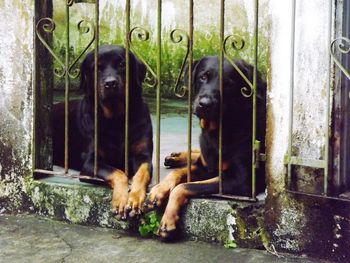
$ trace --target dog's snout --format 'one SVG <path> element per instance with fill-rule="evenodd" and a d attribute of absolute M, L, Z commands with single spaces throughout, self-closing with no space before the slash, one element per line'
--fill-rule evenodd
<path fill-rule="evenodd" d="M 200 107 L 206 107 L 204 108 L 211 107 L 213 104 L 213 100 L 207 96 L 203 96 L 205 97 L 201 97 L 199 100 L 199 102 L 198 102 Z"/>
<path fill-rule="evenodd" d="M 109 78 L 111 79 L 107 79 L 104 84 L 105 88 L 108 89 L 113 89 L 117 88 L 118 84 L 118 80 L 114 78 Z"/>

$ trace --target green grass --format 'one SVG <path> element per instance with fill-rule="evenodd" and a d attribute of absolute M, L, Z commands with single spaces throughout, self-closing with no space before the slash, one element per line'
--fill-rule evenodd
<path fill-rule="evenodd" d="M 176 80 L 180 72 L 181 65 L 186 53 L 186 41 L 176 44 L 170 41 L 170 31 L 162 31 L 161 90 L 161 96 L 164 98 L 176 98 L 174 90 Z M 208 55 L 218 55 L 220 48 L 220 43 L 219 36 L 216 27 L 202 29 L 196 28 L 194 33 L 193 56 L 195 60 Z M 150 39 L 147 41 L 141 41 L 137 39 L 137 34 L 133 35 L 133 51 L 139 55 L 143 60 L 147 62 L 150 68 L 155 72 L 157 71 L 157 55 L 158 49 L 156 39 L 152 38 L 154 32 L 150 32 Z M 100 25 L 100 44 L 117 44 L 124 45 L 125 31 L 123 23 L 117 25 L 113 25 L 115 32 L 111 32 L 109 21 L 105 21 L 103 16 Z M 233 49 L 229 42 L 226 46 L 229 56 L 234 59 L 242 58 L 251 63 L 253 62 L 253 51 L 252 36 L 246 31 L 241 31 L 238 29 L 233 29 L 232 33 L 241 37 L 245 40 L 245 47 L 239 51 Z M 81 53 L 91 37 L 91 33 L 84 34 L 78 31 L 76 24 L 78 20 L 73 14 L 70 27 L 71 29 L 71 41 L 70 54 L 72 58 L 70 63 Z M 65 55 L 65 14 L 62 10 L 55 12 L 54 16 L 57 26 L 54 34 L 53 43 L 54 51 L 63 59 Z M 267 39 L 259 38 L 259 45 L 258 67 L 264 77 L 266 76 L 267 66 Z M 144 94 L 152 98 L 156 93 L 156 88 L 144 84 Z M 61 90 L 64 86 L 64 79 L 55 77 L 55 87 Z M 71 80 L 71 88 L 76 89 L 79 85 L 79 78 Z M 121 9 L 116 15 L 122 17 L 125 15 Z M 82 60 L 81 58 L 76 67 L 78 67 Z M 56 68 L 58 65 L 57 61 L 54 62 Z M 93 44 L 89 50 L 93 49 Z M 113 39 L 110 38 L 113 34 Z"/>

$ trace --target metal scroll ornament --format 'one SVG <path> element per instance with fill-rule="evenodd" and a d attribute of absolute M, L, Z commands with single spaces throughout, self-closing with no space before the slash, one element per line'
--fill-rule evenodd
<path fill-rule="evenodd" d="M 85 34 L 91 32 L 91 38 L 86 46 L 73 62 L 71 65 L 66 65 L 60 58 L 53 50 L 47 42 L 43 36 L 42 32 L 52 34 L 56 27 L 54 20 L 50 18 L 46 17 L 39 20 L 36 25 L 36 33 L 39 39 L 45 47 L 59 64 L 54 70 L 55 75 L 60 78 L 64 77 L 68 71 L 69 78 L 77 78 L 80 73 L 79 69 L 73 69 L 73 68 L 79 60 L 93 43 L 95 39 L 95 32 L 94 27 L 90 24 L 92 23 L 82 20 L 77 24 L 77 28 L 80 33 Z M 67 2 L 68 5 L 71 2 Z"/>
<path fill-rule="evenodd" d="M 181 65 L 180 72 L 177 78 L 174 89 L 174 92 L 177 97 L 182 98 L 187 94 L 188 88 L 184 85 L 180 85 L 181 79 L 184 73 L 185 65 L 186 67 L 186 62 L 188 58 L 190 46 L 189 36 L 184 30 L 178 29 L 173 29 L 170 34 L 170 38 L 173 43 L 178 44 L 182 42 L 184 40 L 186 44 L 186 53 Z"/>
<path fill-rule="evenodd" d="M 144 42 L 149 40 L 149 31 L 141 27 L 135 27 L 130 30 L 129 35 L 130 36 L 128 36 L 131 49 L 144 64 L 147 68 L 147 72 L 145 81 L 145 85 L 146 85 L 152 88 L 156 87 L 158 83 L 157 75 L 146 61 L 139 53 L 135 48 L 133 44 L 133 35 L 136 35 L 137 39 Z"/>
<path fill-rule="evenodd" d="M 241 76 L 244 80 L 247 83 L 248 87 L 245 86 L 241 88 L 241 93 L 244 97 L 248 98 L 252 96 L 254 92 L 254 88 L 253 84 L 248 78 L 239 68 L 235 63 L 228 53 L 227 46 L 230 46 L 233 50 L 237 51 L 241 51 L 245 46 L 245 42 L 243 38 L 237 35 L 230 35 L 226 37 L 225 38 L 223 42 L 223 50 L 225 57 L 232 65 L 235 69 Z"/>
<path fill-rule="evenodd" d="M 330 47 L 330 53 L 332 58 L 336 64 L 348 79 L 350 80 L 350 73 L 342 64 L 339 60 L 336 55 L 337 51 L 343 54 L 350 54 L 350 38 L 340 37 L 332 41 Z"/>

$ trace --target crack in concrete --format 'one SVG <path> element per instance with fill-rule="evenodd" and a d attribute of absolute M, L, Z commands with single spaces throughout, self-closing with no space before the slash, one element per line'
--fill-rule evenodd
<path fill-rule="evenodd" d="M 63 237 L 62 237 L 55 227 L 51 224 L 52 226 L 52 228 L 56 237 L 64 243 L 69 249 L 69 251 L 67 255 L 65 255 L 62 257 L 60 262 L 62 263 L 66 262 L 66 259 L 72 254 L 73 250 L 74 249 L 72 244 L 71 244 Z"/>

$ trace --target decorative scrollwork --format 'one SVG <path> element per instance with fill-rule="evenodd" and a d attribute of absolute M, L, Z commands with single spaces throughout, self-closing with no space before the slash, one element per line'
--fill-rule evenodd
<path fill-rule="evenodd" d="M 68 72 L 70 78 L 74 79 L 78 77 L 80 73 L 80 70 L 77 68 L 73 69 L 76 64 L 89 48 L 91 46 L 95 39 L 95 29 L 91 23 L 87 21 L 83 20 L 81 20 L 77 25 L 77 27 L 78 31 L 82 34 L 88 34 L 91 30 L 92 32 L 92 36 L 89 42 L 83 50 L 77 57 L 69 67 Z"/>
<path fill-rule="evenodd" d="M 238 35 L 230 35 L 226 37 L 225 38 L 222 44 L 223 46 L 223 51 L 226 58 L 232 65 L 235 69 L 241 76 L 244 80 L 247 83 L 248 87 L 245 86 L 241 88 L 241 93 L 244 97 L 248 98 L 252 96 L 254 92 L 254 88 L 253 84 L 248 78 L 239 68 L 235 63 L 228 53 L 227 49 L 227 45 L 231 44 L 230 45 L 234 50 L 238 51 L 242 50 L 245 46 L 245 42 L 243 38 L 242 38 Z"/>
<path fill-rule="evenodd" d="M 148 41 L 149 39 L 149 32 L 145 29 L 141 27 L 135 27 L 130 30 L 130 31 L 128 35 L 128 39 L 132 50 L 137 56 L 145 65 L 147 69 L 148 73 L 146 75 L 145 84 L 150 87 L 153 88 L 157 86 L 158 82 L 157 75 L 141 55 L 138 53 L 133 44 L 133 35 L 136 35 L 138 40 L 141 41 Z"/>
<path fill-rule="evenodd" d="M 330 45 L 330 53 L 332 58 L 337 65 L 347 78 L 350 79 L 350 72 L 343 66 L 339 60 L 336 55 L 337 50 L 338 51 L 343 54 L 350 54 L 350 38 L 340 37 L 332 41 Z"/>
<path fill-rule="evenodd" d="M 67 0 L 67 4 L 66 2 L 67 6 L 72 6 L 74 4 L 74 0 Z"/>
<path fill-rule="evenodd" d="M 174 89 L 174 92 L 177 97 L 182 98 L 187 94 L 188 89 L 185 85 L 179 86 L 179 84 L 183 75 L 185 66 L 186 66 L 186 62 L 188 58 L 189 53 L 190 45 L 189 35 L 183 30 L 179 29 L 175 29 L 171 31 L 170 36 L 171 41 L 176 44 L 181 43 L 185 38 L 186 44 L 186 53 L 181 65 L 180 72 L 177 78 Z"/>
<path fill-rule="evenodd" d="M 55 23 L 53 19 L 47 17 L 39 20 L 36 25 L 36 33 L 39 39 L 46 48 L 52 55 L 55 58 L 58 63 L 60 67 L 54 69 L 54 74 L 59 77 L 62 78 L 66 73 L 66 69 L 65 65 L 62 61 L 55 53 L 44 38 L 40 31 L 42 30 L 47 33 L 53 33 L 55 29 Z"/>

